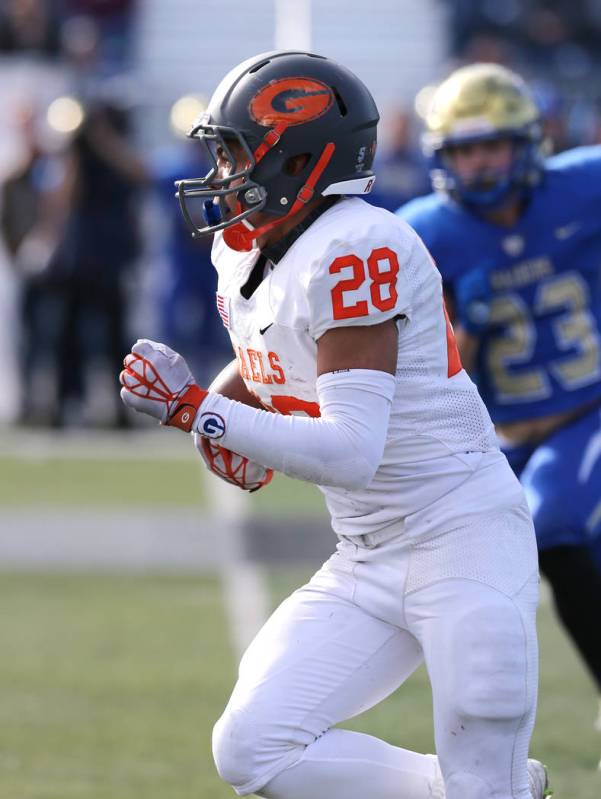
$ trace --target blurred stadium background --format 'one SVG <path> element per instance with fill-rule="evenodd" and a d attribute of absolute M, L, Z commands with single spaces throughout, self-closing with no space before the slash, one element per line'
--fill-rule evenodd
<path fill-rule="evenodd" d="M 507 62 L 532 81 L 556 150 L 601 141 L 601 2 L 595 0 L 373 0 L 367 5 L 356 0 L 227 0 L 1 0 L 0 13 L 0 636 L 0 796 L 9 799 L 58 799 L 226 797 L 234 794 L 218 780 L 210 759 L 210 731 L 232 687 L 239 652 L 270 609 L 327 557 L 335 542 L 315 488 L 278 477 L 268 489 L 249 498 L 205 474 L 186 438 L 125 415 L 119 405 L 116 376 L 121 358 L 138 335 L 163 340 L 184 354 L 202 382 L 230 358 L 228 344 L 213 302 L 215 284 L 206 243 L 192 243 L 180 222 L 172 180 L 200 173 L 204 166 L 182 135 L 224 73 L 247 56 L 278 47 L 300 47 L 327 54 L 352 68 L 372 90 L 383 116 L 374 201 L 391 209 L 428 189 L 427 169 L 419 145 L 420 118 L 430 87 L 459 64 L 479 60 Z M 601 737 L 592 730 L 598 697 L 559 629 L 547 601 L 540 611 L 542 661 L 540 712 L 532 752 L 550 764 L 558 796 L 599 799 Z M 432 751 L 429 690 L 423 670 L 389 701 L 352 724 L 400 745 Z"/>

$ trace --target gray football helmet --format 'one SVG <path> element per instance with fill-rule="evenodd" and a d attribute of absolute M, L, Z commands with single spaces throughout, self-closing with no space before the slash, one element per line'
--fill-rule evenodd
<path fill-rule="evenodd" d="M 223 229 L 226 243 L 235 250 L 250 250 L 257 237 L 296 212 L 317 195 L 367 194 L 375 181 L 372 165 L 376 146 L 376 133 L 379 114 L 370 92 L 352 72 L 328 58 L 305 52 L 275 51 L 256 56 L 235 67 L 220 83 L 207 108 L 188 135 L 206 146 L 211 170 L 203 177 L 184 179 L 177 182 L 177 193 L 183 214 L 194 235 L 200 237 Z M 243 164 L 226 177 L 217 177 L 217 152 L 235 165 L 234 147 L 244 154 Z M 253 228 L 247 218 L 259 210 L 274 218 L 259 228 Z M 189 201 L 202 200 L 204 221 L 199 225 Z M 304 167 L 296 174 L 288 167 L 295 156 L 305 156 Z M 228 195 L 235 197 L 235 212 L 230 211 L 224 200 Z"/>

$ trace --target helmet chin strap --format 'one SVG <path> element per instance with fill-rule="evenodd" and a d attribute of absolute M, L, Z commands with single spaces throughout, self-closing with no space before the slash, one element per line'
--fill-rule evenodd
<path fill-rule="evenodd" d="M 253 247 L 254 240 L 258 234 L 253 226 L 245 220 L 246 224 L 239 222 L 223 230 L 223 239 L 227 246 L 235 251 L 242 252 L 250 251 Z M 242 208 L 239 200 L 236 205 L 235 213 L 238 214 L 242 212 Z"/>
<path fill-rule="evenodd" d="M 224 229 L 223 234 L 223 239 L 227 246 L 236 251 L 245 252 L 252 250 L 257 239 L 261 236 L 277 227 L 296 213 L 313 199 L 315 186 L 331 159 L 335 150 L 335 144 L 331 142 L 326 144 L 318 160 L 307 181 L 300 190 L 295 201 L 286 215 L 255 229 L 247 220 L 239 222 Z M 242 209 L 239 200 L 236 209 L 236 214 L 241 213 Z"/>

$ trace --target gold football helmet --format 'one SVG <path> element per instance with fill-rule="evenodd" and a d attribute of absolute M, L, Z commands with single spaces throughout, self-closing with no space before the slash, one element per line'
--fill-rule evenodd
<path fill-rule="evenodd" d="M 426 119 L 428 138 L 435 148 L 437 142 L 461 141 L 523 130 L 533 123 L 539 123 L 540 114 L 527 86 L 520 76 L 503 66 L 496 64 L 477 63 L 457 69 L 436 90 Z"/>
<path fill-rule="evenodd" d="M 526 84 L 521 77 L 507 68 L 497 64 L 477 63 L 457 69 L 435 90 L 426 119 L 427 131 L 424 136 L 424 147 L 433 160 L 431 176 L 435 188 L 447 192 L 462 203 L 484 207 L 493 207 L 500 204 L 511 191 L 535 184 L 540 178 L 543 155 L 543 136 L 539 110 Z M 515 154 L 510 172 L 499 176 L 496 186 L 485 191 L 472 189 L 464 184 L 453 171 L 445 154 L 445 149 L 459 144 L 495 138 L 511 138 L 515 143 Z"/>

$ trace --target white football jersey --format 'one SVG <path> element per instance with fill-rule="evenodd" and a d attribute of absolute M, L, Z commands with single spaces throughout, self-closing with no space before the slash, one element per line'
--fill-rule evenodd
<path fill-rule="evenodd" d="M 322 487 L 337 534 L 358 535 L 377 531 L 424 509 L 469 478 L 482 456 L 473 453 L 498 452 L 493 426 L 476 388 L 461 366 L 443 302 L 441 277 L 424 245 L 411 227 L 394 215 L 357 198 L 344 198 L 321 215 L 293 244 L 276 265 L 267 264 L 265 277 L 247 300 L 241 292 L 259 256 L 258 249 L 243 254 L 227 248 L 220 233 L 215 236 L 212 257 L 219 276 L 217 302 L 220 315 L 228 328 L 244 382 L 266 407 L 283 414 L 320 415 L 317 394 L 317 342 L 322 334 L 332 327 L 374 325 L 389 319 L 398 319 L 398 355 L 395 390 L 383 459 L 371 483 L 363 491 Z"/>

